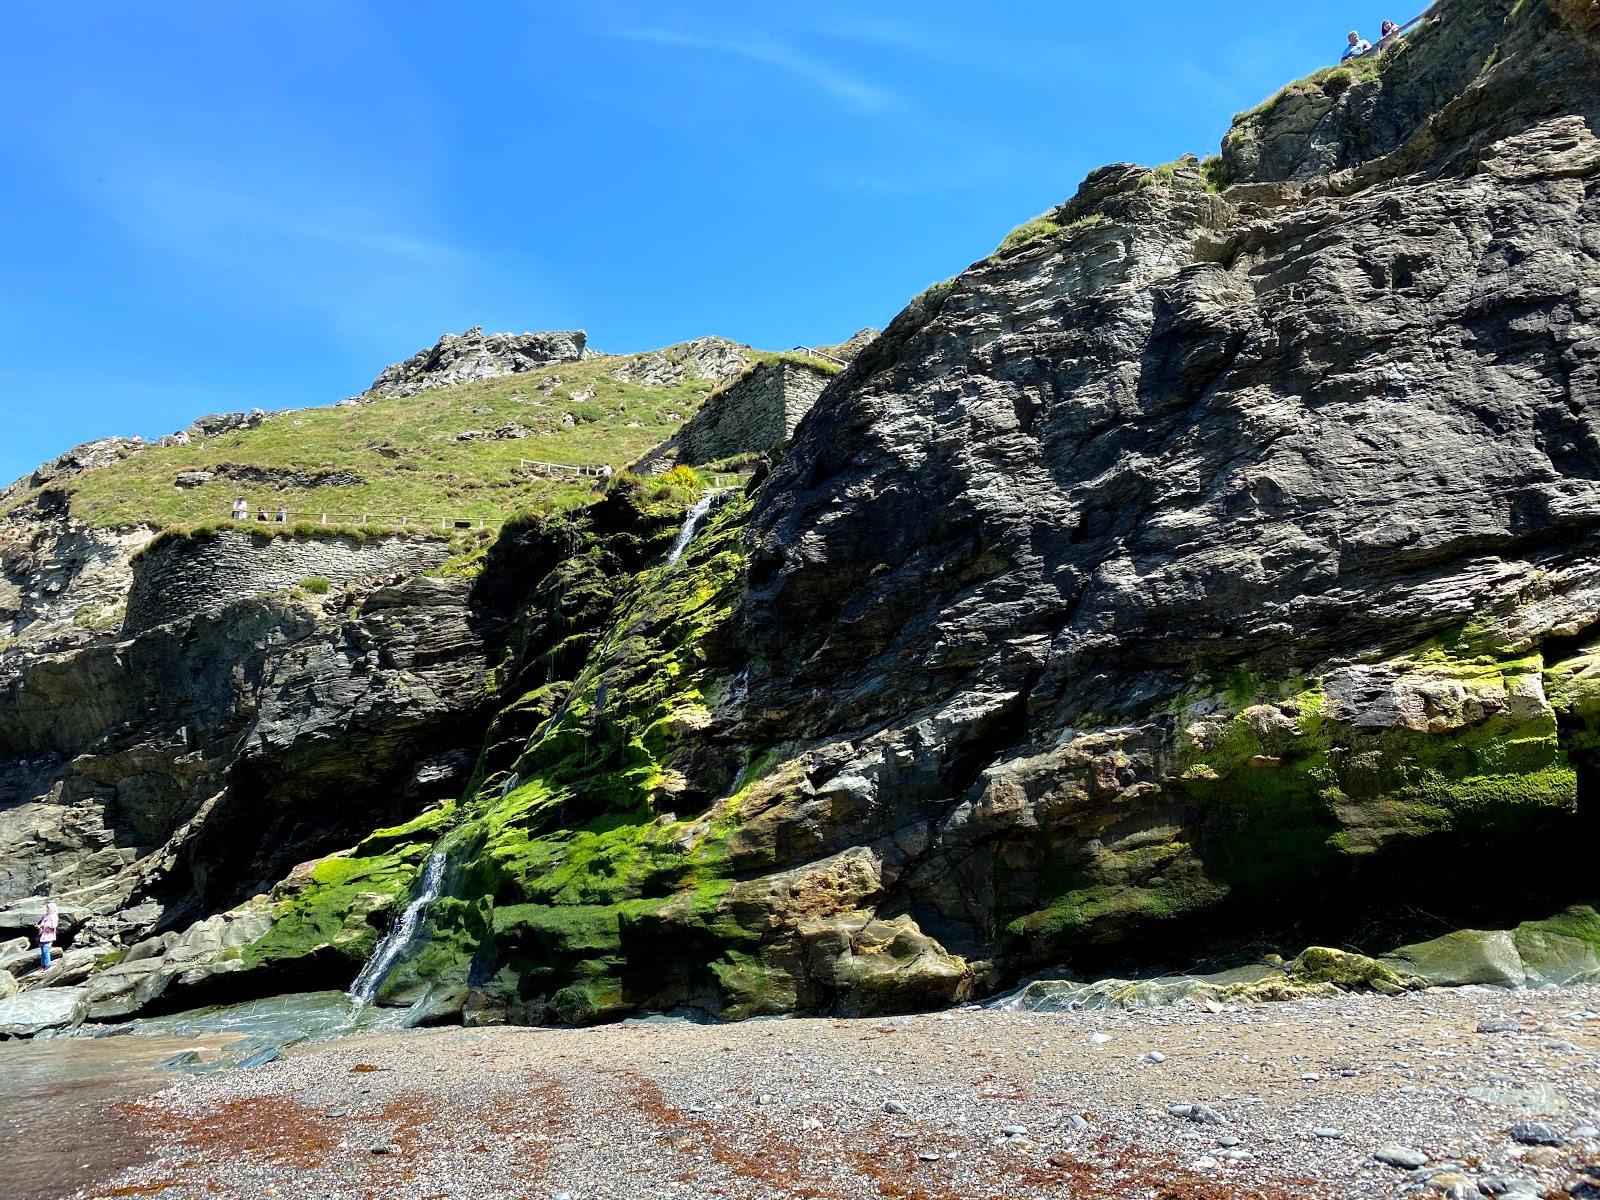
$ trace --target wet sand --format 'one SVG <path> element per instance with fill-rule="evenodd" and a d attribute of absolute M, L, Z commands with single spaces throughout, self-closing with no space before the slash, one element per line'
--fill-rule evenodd
<path fill-rule="evenodd" d="M 174 1074 L 156 1069 L 158 1064 L 183 1051 L 196 1050 L 207 1058 L 236 1038 L 226 1034 L 200 1038 L 156 1037 L 58 1038 L 44 1041 L 0 1043 L 0 1196 L 8 1200 L 48 1200 L 77 1192 L 142 1162 L 150 1143 L 136 1117 L 120 1105 L 134 1097 L 173 1085 Z"/>

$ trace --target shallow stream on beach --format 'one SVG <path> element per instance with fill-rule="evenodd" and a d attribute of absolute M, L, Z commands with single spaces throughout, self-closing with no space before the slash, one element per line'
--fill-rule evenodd
<path fill-rule="evenodd" d="M 170 1084 L 174 1076 L 157 1065 L 185 1051 L 196 1051 L 203 1060 L 215 1060 L 240 1038 L 239 1034 L 214 1033 L 196 1037 L 167 1036 L 71 1037 L 0 1044 L 0 1195 L 10 1200 L 37 1200 L 66 1194 L 130 1163 L 130 1123 L 118 1112 L 117 1102 Z"/>
<path fill-rule="evenodd" d="M 98 1029 L 86 1027 L 74 1035 L 0 1044 L 0 1198 L 7 1200 L 46 1200 L 69 1193 L 134 1162 L 138 1154 L 131 1126 L 118 1102 L 171 1085 L 178 1076 L 238 1069 L 240 1063 L 285 1046 L 401 1024 L 406 1012 L 359 1005 L 339 991 L 274 997 L 239 1005 L 205 1009 Z"/>

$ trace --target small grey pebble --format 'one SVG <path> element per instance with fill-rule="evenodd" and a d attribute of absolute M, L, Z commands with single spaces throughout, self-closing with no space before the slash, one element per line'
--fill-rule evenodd
<path fill-rule="evenodd" d="M 884 1103 L 883 1107 L 883 1111 L 889 1114 L 902 1115 L 907 1114 L 909 1110 L 902 1102 L 895 1100 L 889 1100 Z"/>
<path fill-rule="evenodd" d="M 1068 1118 L 1067 1123 L 1072 1129 L 1081 1131 L 1089 1127 L 1089 1123 L 1081 1114 L 1073 1114 Z"/>
<path fill-rule="evenodd" d="M 1345 1135 L 1342 1131 L 1331 1127 L 1317 1127 L 1312 1130 L 1313 1135 L 1318 1138 L 1325 1139 L 1343 1139 Z"/>
<path fill-rule="evenodd" d="M 1590 1139 L 1600 1137 L 1600 1128 L 1590 1125 L 1580 1125 L 1571 1130 L 1569 1136 L 1574 1139 Z"/>
<path fill-rule="evenodd" d="M 1478 1023 L 1476 1031 L 1481 1034 L 1492 1034 L 1515 1033 L 1521 1032 L 1521 1024 L 1513 1018 L 1501 1017 L 1487 1018 Z"/>
<path fill-rule="evenodd" d="M 1227 1149 L 1238 1146 L 1242 1142 L 1240 1138 L 1232 1136 L 1224 1136 L 1216 1140 L 1216 1144 L 1220 1147 Z"/>
<path fill-rule="evenodd" d="M 1148 1062 L 1158 1064 L 1165 1061 L 1166 1056 L 1158 1051 L 1153 1051 L 1144 1056 L 1144 1060 Z"/>
<path fill-rule="evenodd" d="M 1194 1105 L 1182 1103 L 1177 1103 L 1167 1106 L 1168 1113 L 1176 1117 L 1188 1118 L 1191 1114 Z"/>
<path fill-rule="evenodd" d="M 346 1116 L 346 1110 L 341 1108 L 329 1110 L 324 1116 L 329 1119 L 337 1119 Z"/>
<path fill-rule="evenodd" d="M 1226 1119 L 1222 1115 L 1203 1103 L 1198 1103 L 1190 1106 L 1190 1110 L 1187 1115 L 1189 1120 L 1199 1123 L 1211 1125 L 1220 1125 L 1226 1123 Z"/>
<path fill-rule="evenodd" d="M 1025 1135 L 1028 1131 L 1027 1127 L 1022 1125 L 1010 1125 L 1002 1127 L 1001 1132 L 1009 1137 L 1020 1136 Z"/>
<path fill-rule="evenodd" d="M 942 1156 L 939 1152 L 931 1151 L 923 1151 L 918 1154 L 918 1158 L 922 1161 L 932 1162 L 941 1160 Z"/>
<path fill-rule="evenodd" d="M 371 1147 L 371 1153 L 375 1155 L 394 1155 L 400 1153 L 400 1147 L 395 1144 L 385 1144 Z"/>

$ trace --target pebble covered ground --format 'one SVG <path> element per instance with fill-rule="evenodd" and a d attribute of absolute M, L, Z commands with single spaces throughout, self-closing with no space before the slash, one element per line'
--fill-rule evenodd
<path fill-rule="evenodd" d="M 278 1062 L 191 1079 L 117 1106 L 140 1132 L 128 1150 L 140 1159 L 76 1196 L 102 1198 L 408 1197 L 417 1200 L 690 1200 L 697 1197 L 955 1200 L 1072 1196 L 1190 1200 L 1521 1195 L 1600 1199 L 1600 986 L 1515 993 L 1476 988 L 1266 1004 L 1044 1015 L 974 1009 L 877 1020 L 793 1019 L 726 1025 L 636 1024 L 577 1030 L 451 1028 L 365 1035 L 289 1049 Z"/>

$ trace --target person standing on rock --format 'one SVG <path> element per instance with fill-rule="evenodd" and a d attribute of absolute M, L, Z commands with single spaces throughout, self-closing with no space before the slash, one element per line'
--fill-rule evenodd
<path fill-rule="evenodd" d="M 57 905 L 52 901 L 46 901 L 43 917 L 38 924 L 38 932 L 41 954 L 41 969 L 46 971 L 50 969 L 52 961 L 52 948 L 56 938 L 59 920 Z"/>

